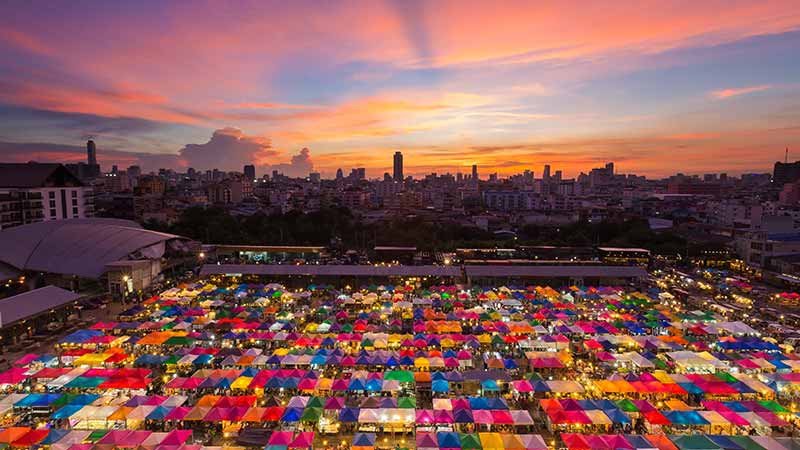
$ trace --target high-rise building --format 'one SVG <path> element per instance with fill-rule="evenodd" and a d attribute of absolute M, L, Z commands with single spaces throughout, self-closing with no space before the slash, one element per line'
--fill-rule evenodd
<path fill-rule="evenodd" d="M 479 180 L 478 179 L 478 166 L 475 164 L 473 164 L 472 167 L 472 179 L 475 181 Z"/>
<path fill-rule="evenodd" d="M 92 140 L 88 140 L 87 145 L 87 164 L 91 165 L 95 165 L 97 164 L 96 155 L 96 145 L 94 141 Z"/>
<path fill-rule="evenodd" d="M 549 164 L 545 164 L 547 165 L 544 165 L 543 175 L 542 179 L 546 181 L 549 181 L 550 179 L 550 174 L 551 168 Z"/>
<path fill-rule="evenodd" d="M 773 183 L 779 186 L 796 181 L 796 180 L 800 179 L 800 160 L 792 163 L 788 163 L 776 162 L 774 166 L 773 177 Z"/>
<path fill-rule="evenodd" d="M 393 180 L 397 182 L 402 182 L 404 179 L 403 156 L 400 151 L 396 151 L 394 155 L 393 162 Z"/>
<path fill-rule="evenodd" d="M 339 180 L 343 179 L 344 178 L 343 171 L 341 168 L 338 168 L 336 174 L 336 179 Z"/>
<path fill-rule="evenodd" d="M 247 164 L 249 165 L 244 165 L 243 170 L 244 175 L 245 179 L 249 180 L 252 182 L 256 177 L 255 166 L 251 164 Z"/>
<path fill-rule="evenodd" d="M 561 181 L 563 172 L 561 171 L 563 170 L 557 170 L 555 173 L 555 180 L 557 181 Z"/>

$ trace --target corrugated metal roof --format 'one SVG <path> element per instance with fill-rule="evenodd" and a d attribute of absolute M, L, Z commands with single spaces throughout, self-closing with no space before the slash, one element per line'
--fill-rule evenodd
<path fill-rule="evenodd" d="M 275 265 L 259 264 L 255 265 L 239 264 L 224 264 L 220 265 L 208 264 L 201 269 L 201 275 L 222 274 L 232 274 L 267 275 L 280 276 L 285 275 L 308 276 L 371 276 L 378 277 L 401 276 L 434 276 L 457 277 L 461 276 L 460 268 L 452 266 L 379 266 L 357 265 Z"/>
<path fill-rule="evenodd" d="M 278 276 L 292 275 L 297 276 L 368 276 L 376 277 L 405 276 L 429 276 L 462 277 L 462 266 L 379 266 L 357 265 L 309 265 L 245 264 L 206 264 L 201 271 L 201 275 L 228 274 L 236 274 Z M 597 278 L 637 278 L 646 276 L 646 272 L 642 267 L 616 266 L 525 266 L 502 265 L 504 266 L 463 266 L 464 273 L 471 277 L 510 277 L 533 278 L 569 278 L 574 277 Z"/>
<path fill-rule="evenodd" d="M 77 300 L 81 297 L 81 295 L 53 286 L 47 286 L 0 300 L 0 328 L 37 315 L 52 309 L 57 308 Z"/>
<path fill-rule="evenodd" d="M 140 249 L 179 237 L 174 235 L 146 230 L 133 222 L 115 219 L 75 219 L 71 220 L 40 222 L 0 231 L 0 260 L 19 269 L 78 276 L 88 278 L 98 278 L 104 273 L 106 264 L 123 259 Z"/>
<path fill-rule="evenodd" d="M 490 266 L 465 266 L 465 273 L 470 277 L 510 277 L 533 278 L 569 278 L 573 277 L 594 278 L 630 278 L 645 277 L 647 274 L 644 268 L 636 266 L 576 266 L 572 265 L 566 266 L 540 266 L 536 265 L 522 266 Z"/>

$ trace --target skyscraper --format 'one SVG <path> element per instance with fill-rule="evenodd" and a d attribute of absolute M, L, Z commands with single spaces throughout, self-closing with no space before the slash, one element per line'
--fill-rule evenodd
<path fill-rule="evenodd" d="M 256 178 L 255 166 L 251 164 L 247 164 L 249 165 L 244 165 L 243 170 L 244 175 L 245 179 L 252 181 Z"/>
<path fill-rule="evenodd" d="M 475 181 L 479 180 L 478 179 L 478 166 L 475 164 L 473 164 L 472 167 L 472 179 Z"/>
<path fill-rule="evenodd" d="M 97 164 L 96 155 L 96 146 L 94 141 L 92 140 L 88 140 L 87 145 L 87 164 L 91 166 L 91 165 L 95 165 Z"/>
<path fill-rule="evenodd" d="M 396 151 L 394 155 L 393 163 L 393 177 L 394 181 L 398 182 L 402 182 L 404 178 L 403 163 L 403 156 L 400 151 Z"/>
<path fill-rule="evenodd" d="M 544 165 L 543 177 L 542 178 L 543 180 L 548 181 L 550 180 L 550 171 L 551 169 L 549 164 L 545 164 L 547 165 Z"/>

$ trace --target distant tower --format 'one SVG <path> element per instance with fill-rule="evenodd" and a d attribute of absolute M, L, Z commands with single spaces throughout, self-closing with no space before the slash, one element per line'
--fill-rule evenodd
<path fill-rule="evenodd" d="M 95 165 L 97 164 L 96 155 L 96 146 L 94 141 L 92 140 L 88 140 L 87 145 L 87 164 L 90 165 Z"/>
<path fill-rule="evenodd" d="M 247 165 L 244 165 L 243 170 L 244 175 L 245 179 L 251 181 L 255 180 L 256 176 L 255 170 L 255 166 L 251 164 Z"/>
<path fill-rule="evenodd" d="M 545 165 L 544 164 L 543 176 L 543 180 L 548 181 L 549 181 L 551 168 L 549 164 Z"/>
<path fill-rule="evenodd" d="M 339 168 L 336 173 L 336 179 L 339 180 L 343 179 L 344 177 L 343 172 L 341 168 Z"/>
<path fill-rule="evenodd" d="M 477 182 L 478 178 L 478 166 L 475 164 L 473 164 L 472 167 L 472 179 Z"/>
<path fill-rule="evenodd" d="M 402 182 L 404 179 L 403 156 L 400 151 L 396 151 L 394 155 L 393 162 L 393 180 L 397 182 Z"/>

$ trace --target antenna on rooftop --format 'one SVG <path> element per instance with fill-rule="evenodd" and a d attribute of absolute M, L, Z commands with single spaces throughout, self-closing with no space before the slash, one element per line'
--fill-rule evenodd
<path fill-rule="evenodd" d="M 788 164 L 788 146 L 785 151 L 785 163 Z"/>

